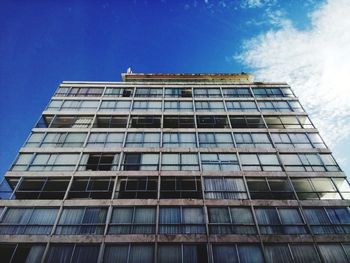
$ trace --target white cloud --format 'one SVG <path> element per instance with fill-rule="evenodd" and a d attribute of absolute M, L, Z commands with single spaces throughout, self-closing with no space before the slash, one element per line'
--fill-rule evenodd
<path fill-rule="evenodd" d="M 304 31 L 294 28 L 291 21 L 284 20 L 279 29 L 270 31 L 248 41 L 244 45 L 242 53 L 235 57 L 242 63 L 255 69 L 256 78 L 260 80 L 279 81 L 285 81 L 290 84 L 327 142 L 333 146 L 342 142 L 350 140 L 350 87 L 348 79 L 350 75 L 350 0 L 330 0 L 309 15 L 311 22 L 311 29 Z"/>
<path fill-rule="evenodd" d="M 276 2 L 276 0 L 244 0 L 243 2 L 242 0 L 241 7 L 244 8 L 260 8 L 266 5 L 274 5 Z"/>

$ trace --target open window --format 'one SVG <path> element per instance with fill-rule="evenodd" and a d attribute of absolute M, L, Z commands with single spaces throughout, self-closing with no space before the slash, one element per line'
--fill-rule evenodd
<path fill-rule="evenodd" d="M 78 177 L 74 179 L 68 195 L 68 199 L 110 199 L 112 194 L 114 182 L 114 177 Z"/>
<path fill-rule="evenodd" d="M 117 153 L 91 153 L 87 154 L 83 154 L 83 156 L 79 166 L 79 170 L 88 171 L 104 171 L 117 170 L 118 166 L 119 158 L 119 154 Z"/>
<path fill-rule="evenodd" d="M 161 177 L 160 194 L 160 198 L 191 198 L 195 199 L 202 198 L 202 191 L 201 182 L 199 177 L 170 177 Z"/>
<path fill-rule="evenodd" d="M 115 199 L 157 199 L 158 183 L 158 177 L 148 177 L 150 176 L 141 177 L 137 177 L 122 177 L 118 178 L 118 183 L 117 183 Z"/>

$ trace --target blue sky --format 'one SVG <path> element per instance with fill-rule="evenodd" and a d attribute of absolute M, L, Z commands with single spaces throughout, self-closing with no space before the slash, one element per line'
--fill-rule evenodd
<path fill-rule="evenodd" d="M 256 73 L 258 79 L 290 82 L 314 121 L 339 160 L 342 168 L 350 175 L 350 166 L 347 160 L 350 146 L 349 93 L 340 80 L 345 79 L 349 65 L 344 62 L 350 55 L 349 23 L 340 17 L 350 11 L 350 2 L 346 0 L 317 1 L 313 0 L 253 0 L 235 1 L 203 0 L 101 1 L 13 1 L 1 0 L 0 5 L 0 86 L 1 90 L 0 105 L 1 116 L 0 143 L 0 174 L 4 174 L 60 82 L 64 80 L 95 80 L 120 81 L 120 73 L 132 66 L 133 72 L 188 73 L 230 73 L 243 71 Z M 335 37 L 332 41 L 328 41 L 332 33 Z"/>

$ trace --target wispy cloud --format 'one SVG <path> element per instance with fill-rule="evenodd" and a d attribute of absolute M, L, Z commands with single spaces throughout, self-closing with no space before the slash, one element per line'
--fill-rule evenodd
<path fill-rule="evenodd" d="M 286 81 L 292 86 L 302 103 L 310 114 L 312 119 L 321 131 L 328 143 L 334 145 L 350 139 L 350 88 L 348 84 L 350 69 L 350 21 L 349 17 L 350 11 L 350 0 L 330 0 L 308 15 L 311 20 L 311 29 L 304 31 L 296 29 L 291 21 L 283 19 L 280 28 L 276 30 L 272 30 L 245 42 L 241 53 L 234 58 L 254 69 L 258 80 Z M 262 1 L 247 1 L 253 3 Z"/>
<path fill-rule="evenodd" d="M 261 8 L 261 7 L 274 5 L 276 2 L 276 0 L 243 0 L 241 4 L 241 7 L 244 8 Z"/>

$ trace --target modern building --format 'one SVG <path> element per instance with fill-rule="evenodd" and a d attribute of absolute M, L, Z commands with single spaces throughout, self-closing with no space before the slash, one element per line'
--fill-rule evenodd
<path fill-rule="evenodd" d="M 350 186 L 329 150 L 288 84 L 254 82 L 250 74 L 138 74 L 129 72 L 122 75 L 123 82 L 76 82 L 66 81 L 61 84 L 21 149 L 15 161 L 5 176 L 2 194 L 7 198 L 0 200 L 0 262 L 51 262 L 198 263 L 346 262 L 350 262 Z"/>

